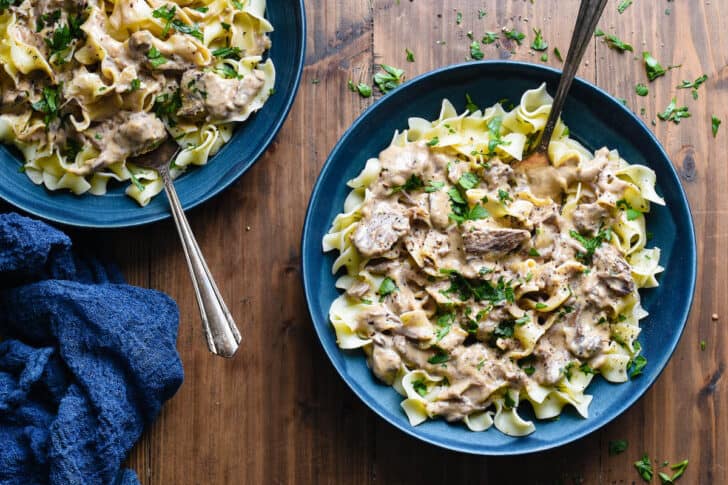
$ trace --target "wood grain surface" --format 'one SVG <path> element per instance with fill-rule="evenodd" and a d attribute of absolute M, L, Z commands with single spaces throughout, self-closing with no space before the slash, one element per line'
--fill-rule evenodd
<path fill-rule="evenodd" d="M 432 483 L 527 483 L 602 484 L 642 482 L 632 464 L 646 452 L 657 462 L 689 459 L 689 467 L 679 483 L 728 484 L 728 377 L 724 376 L 728 357 L 728 280 L 726 273 L 728 235 L 728 33 L 728 1 L 637 0 L 619 15 L 616 0 L 610 0 L 599 27 L 633 45 L 635 53 L 611 51 L 602 39 L 595 39 L 579 75 L 621 98 L 652 127 L 674 161 L 690 200 L 696 226 L 700 261 L 696 297 L 687 329 L 670 364 L 654 386 L 639 403 L 604 429 L 559 450 L 517 458 L 484 458 L 448 452 L 412 439 L 379 419 L 354 396 L 336 374 L 317 341 L 305 305 L 300 277 L 299 241 L 309 192 L 331 148 L 347 127 L 379 95 L 366 99 L 348 90 L 347 80 L 370 82 L 379 62 L 404 68 L 408 77 L 469 58 L 469 30 L 478 40 L 487 31 L 515 28 L 527 34 L 521 47 L 509 40 L 481 46 L 486 58 L 516 59 L 540 63 L 540 55 L 529 48 L 536 27 L 550 44 L 547 64 L 559 67 L 551 47 L 566 53 L 578 0 L 472 0 L 462 1 L 388 0 L 308 0 L 308 36 L 306 66 L 299 95 L 284 128 L 266 154 L 245 176 L 214 200 L 189 213 L 191 225 L 244 337 L 238 357 L 228 361 L 211 357 L 206 350 L 191 284 L 173 225 L 169 222 L 129 230 L 104 232 L 74 231 L 79 240 L 114 253 L 131 283 L 163 290 L 178 301 L 181 315 L 179 346 L 185 369 L 185 383 L 131 453 L 129 462 L 145 485 Z M 639 54 L 649 49 L 664 65 L 682 65 L 649 84 Z M 656 118 L 674 95 L 693 115 L 678 126 Z M 684 79 L 692 80 L 704 73 L 709 76 L 697 99 L 675 86 Z M 614 457 L 608 454 L 609 440 L 627 439 L 628 451 Z M 710 115 L 722 117 L 725 125 L 713 139 Z M 649 95 L 641 98 L 634 93 L 638 81 L 649 85 Z M 414 51 L 415 62 L 405 62 L 405 47 Z"/>

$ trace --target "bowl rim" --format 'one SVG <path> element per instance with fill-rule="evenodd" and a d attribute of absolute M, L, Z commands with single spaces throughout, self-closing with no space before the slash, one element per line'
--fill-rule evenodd
<path fill-rule="evenodd" d="M 320 345 L 343 381 L 366 406 L 383 420 L 411 437 L 438 447 L 462 453 L 484 456 L 511 456 L 532 454 L 560 447 L 578 440 L 599 430 L 629 410 L 652 387 L 668 365 L 684 333 L 694 301 L 697 270 L 697 253 L 694 223 L 690 204 L 675 167 L 659 140 L 640 118 L 612 95 L 583 78 L 576 77 L 573 84 L 605 98 L 616 108 L 636 121 L 644 136 L 655 145 L 661 157 L 668 162 L 669 174 L 677 186 L 688 216 L 688 263 L 684 269 L 688 273 L 689 293 L 689 303 L 679 316 L 680 328 L 676 336 L 665 349 L 666 360 L 659 370 L 649 378 L 647 385 L 623 402 L 620 410 L 592 427 L 547 443 L 530 447 L 526 450 L 513 449 L 503 450 L 486 450 L 476 445 L 460 445 L 435 439 L 418 434 L 414 426 L 394 421 L 379 406 L 371 405 L 368 398 L 355 386 L 332 353 L 342 351 L 339 347 L 329 349 L 324 343 L 323 329 L 330 330 L 330 323 L 326 317 L 325 325 L 319 325 L 312 309 L 315 289 L 308 283 L 310 271 L 305 257 L 312 244 L 320 246 L 320 241 L 313 241 L 310 236 L 314 230 L 312 222 L 315 201 L 323 189 L 322 181 L 331 168 L 333 159 L 346 143 L 354 131 L 370 116 L 386 104 L 387 99 L 439 75 L 465 68 L 472 69 L 475 65 L 491 69 L 504 68 L 539 72 L 559 75 L 561 70 L 548 66 L 523 61 L 484 60 L 459 63 L 438 68 L 424 73 L 406 82 L 382 97 L 360 114 L 352 124 L 341 136 L 327 158 L 312 189 L 302 229 L 301 242 L 301 275 L 308 312 Z"/>
<path fill-rule="evenodd" d="M 264 138 L 258 150 L 254 151 L 247 161 L 230 177 L 199 198 L 183 203 L 183 210 L 190 210 L 210 200 L 218 195 L 239 179 L 257 163 L 268 149 L 285 122 L 296 99 L 302 78 L 306 55 L 307 23 L 306 19 L 305 0 L 293 0 L 301 24 L 301 28 L 296 37 L 302 47 L 295 58 L 291 92 L 282 107 L 281 115 L 276 119 L 271 128 Z M 33 216 L 49 221 L 72 227 L 104 229 L 116 229 L 137 227 L 172 218 L 171 210 L 154 215 L 139 216 L 130 221 L 122 222 L 97 222 L 73 219 L 54 213 L 49 213 L 36 209 L 32 202 L 6 197 L 0 190 L 0 198 L 11 206 L 19 209 Z M 91 197 L 90 193 L 78 197 Z M 83 210 L 83 206 L 79 206 L 79 210 Z M 43 186 L 38 188 L 46 190 Z"/>

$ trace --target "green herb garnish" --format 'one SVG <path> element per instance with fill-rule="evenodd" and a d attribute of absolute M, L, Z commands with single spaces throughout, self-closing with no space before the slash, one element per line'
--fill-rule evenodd
<path fill-rule="evenodd" d="M 563 62 L 562 54 L 561 54 L 560 50 L 556 47 L 554 47 L 553 51 L 556 58 L 561 62 Z"/>
<path fill-rule="evenodd" d="M 661 120 L 666 121 L 672 121 L 676 124 L 679 124 L 682 119 L 687 118 L 691 116 L 687 106 L 683 106 L 678 108 L 676 104 L 676 98 L 673 98 L 670 103 L 666 108 L 664 112 L 660 113 L 657 115 Z"/>
<path fill-rule="evenodd" d="M 622 0 L 619 4 L 617 8 L 619 14 L 622 14 L 633 2 L 633 0 Z"/>
<path fill-rule="evenodd" d="M 467 190 L 472 189 L 478 186 L 480 182 L 479 177 L 475 174 L 470 172 L 466 172 L 459 178 L 458 183 L 463 189 Z"/>
<path fill-rule="evenodd" d="M 394 281 L 390 277 L 385 277 L 382 281 L 378 290 L 377 293 L 380 297 L 380 302 L 387 296 L 397 290 L 397 287 Z"/>
<path fill-rule="evenodd" d="M 480 43 L 476 41 L 473 41 L 470 45 L 470 54 L 472 59 L 477 60 L 481 60 L 484 58 L 484 54 L 481 49 L 480 47 Z"/>
<path fill-rule="evenodd" d="M 648 51 L 643 51 L 643 58 L 646 70 L 647 75 L 649 80 L 652 81 L 661 76 L 665 75 L 666 71 L 660 64 Z"/>
<path fill-rule="evenodd" d="M 711 120 L 711 125 L 713 137 L 715 138 L 717 134 L 719 128 L 722 122 L 719 118 L 714 115 L 712 115 Z"/>
<path fill-rule="evenodd" d="M 644 356 L 640 355 L 635 358 L 633 362 L 633 366 L 629 374 L 630 378 L 638 377 L 642 372 L 647 363 L 647 359 Z"/>
<path fill-rule="evenodd" d="M 635 91 L 637 95 L 642 96 L 647 96 L 649 92 L 648 88 L 645 84 L 641 83 L 638 83 L 635 88 Z"/>
<path fill-rule="evenodd" d="M 423 180 L 417 175 L 413 174 L 406 180 L 405 184 L 392 187 L 392 194 L 402 191 L 411 191 L 423 188 L 424 184 Z"/>
<path fill-rule="evenodd" d="M 160 51 L 154 46 L 151 46 L 147 54 L 149 60 L 152 67 L 156 68 L 169 61 L 168 59 L 162 55 Z"/>
<path fill-rule="evenodd" d="M 384 64 L 380 64 L 381 69 L 385 72 L 379 72 L 374 75 L 374 82 L 382 93 L 386 93 L 394 89 L 401 84 L 404 78 L 404 71 L 400 69 Z"/>
<path fill-rule="evenodd" d="M 472 100 L 469 94 L 465 93 L 466 103 L 466 108 L 471 114 L 474 113 L 479 110 L 479 108 Z"/>
<path fill-rule="evenodd" d="M 430 181 L 424 189 L 425 192 L 428 193 L 436 192 L 443 188 L 445 186 L 445 182 L 441 181 Z"/>
<path fill-rule="evenodd" d="M 424 397 L 427 393 L 427 387 L 423 380 L 417 380 L 412 382 L 412 386 L 413 388 L 419 395 Z"/>
<path fill-rule="evenodd" d="M 642 459 L 634 463 L 634 465 L 640 475 L 645 481 L 650 482 L 653 477 L 654 473 L 652 465 L 650 460 L 647 454 L 645 453 L 642 458 Z"/>
<path fill-rule="evenodd" d="M 407 62 L 415 62 L 415 59 L 414 54 L 409 48 L 405 48 Z"/>
<path fill-rule="evenodd" d="M 428 363 L 433 364 L 442 364 L 448 361 L 449 359 L 449 355 L 444 351 L 440 349 L 437 349 L 436 353 L 427 360 Z"/>
<path fill-rule="evenodd" d="M 577 258 L 586 264 L 590 264 L 596 249 L 601 245 L 603 241 L 611 241 L 611 230 L 606 229 L 601 231 L 593 238 L 588 238 L 580 234 L 574 230 L 569 231 L 570 236 L 575 239 L 583 246 L 586 251 L 586 253 L 578 252 L 576 256 Z"/>
<path fill-rule="evenodd" d="M 499 38 L 497 33 L 495 32 L 486 32 L 481 40 L 482 43 L 486 45 L 494 43 Z"/>
<path fill-rule="evenodd" d="M 537 51 L 545 51 L 548 47 L 548 43 L 543 39 L 542 32 L 540 29 L 533 29 L 535 37 L 531 45 L 531 48 Z"/>
<path fill-rule="evenodd" d="M 609 442 L 609 455 L 614 456 L 626 451 L 629 443 L 625 440 L 613 440 Z"/>
<path fill-rule="evenodd" d="M 708 76 L 704 74 L 693 81 L 683 80 L 680 85 L 677 86 L 678 89 L 692 89 L 692 95 L 693 99 L 698 99 L 698 87 L 704 83 L 708 78 Z"/>
<path fill-rule="evenodd" d="M 60 104 L 61 93 L 60 90 L 60 86 L 54 87 L 47 86 L 42 88 L 41 98 L 36 102 L 32 103 L 31 107 L 34 110 L 44 114 L 44 123 L 48 125 L 57 117 Z"/>
<path fill-rule="evenodd" d="M 606 35 L 604 40 L 607 45 L 611 48 L 620 52 L 628 51 L 633 52 L 633 47 L 628 43 L 621 41 L 616 35 L 610 34 Z"/>
<path fill-rule="evenodd" d="M 525 38 L 525 34 L 522 33 L 514 29 L 512 30 L 504 30 L 503 32 L 506 38 L 509 39 L 516 41 L 516 43 L 520 46 Z"/>

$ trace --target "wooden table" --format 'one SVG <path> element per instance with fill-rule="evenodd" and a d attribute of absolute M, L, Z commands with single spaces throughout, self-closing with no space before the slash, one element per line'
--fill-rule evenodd
<path fill-rule="evenodd" d="M 129 230 L 97 233 L 78 231 L 80 238 L 97 247 L 111 248 L 132 283 L 165 291 L 178 301 L 181 314 L 179 347 L 185 368 L 185 383 L 130 455 L 129 461 L 145 485 L 315 483 L 632 483 L 641 481 L 632 464 L 645 452 L 658 461 L 691 460 L 681 483 L 728 484 L 728 378 L 724 375 L 728 358 L 728 283 L 725 250 L 728 239 L 728 110 L 728 36 L 724 28 L 728 3 L 721 0 L 699 1 L 636 0 L 621 16 L 617 11 L 617 0 L 610 1 L 599 27 L 634 45 L 635 54 L 611 51 L 600 38 L 594 41 L 579 75 L 627 102 L 649 124 L 674 96 L 689 107 L 693 117 L 677 125 L 657 120 L 654 129 L 676 165 L 689 196 L 697 230 L 701 267 L 691 319 L 674 357 L 654 387 L 634 407 L 604 429 L 561 449 L 527 457 L 491 459 L 448 452 L 412 439 L 375 416 L 345 386 L 324 355 L 309 319 L 301 285 L 299 243 L 306 204 L 317 174 L 338 137 L 375 98 L 364 99 L 347 90 L 348 79 L 370 81 L 378 62 L 405 68 L 408 79 L 439 66 L 465 61 L 469 56 L 468 30 L 479 40 L 485 32 L 514 27 L 528 35 L 520 47 L 509 41 L 482 47 L 485 57 L 540 62 L 540 55 L 529 49 L 534 28 L 542 29 L 546 41 L 566 54 L 578 0 L 465 0 L 458 2 L 395 0 L 309 0 L 308 5 L 308 47 L 305 72 L 297 100 L 285 126 L 262 160 L 234 185 L 212 201 L 189 213 L 191 224 L 243 335 L 243 346 L 235 359 L 229 361 L 209 356 L 203 339 L 197 308 L 176 232 L 170 222 Z M 662 63 L 683 65 L 649 84 L 639 57 L 643 50 L 650 50 Z M 692 80 L 704 73 L 709 76 L 697 99 L 675 86 L 684 79 Z M 609 440 L 628 439 L 628 450 L 619 456 L 608 456 Z M 726 124 L 713 139 L 710 115 L 717 114 Z M 634 86 L 641 81 L 651 89 L 648 97 L 637 97 Z M 405 62 L 405 47 L 414 51 L 415 63 Z M 550 47 L 548 65 L 560 66 Z"/>

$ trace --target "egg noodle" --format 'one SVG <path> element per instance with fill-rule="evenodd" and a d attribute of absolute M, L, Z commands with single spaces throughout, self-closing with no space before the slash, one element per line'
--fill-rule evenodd
<path fill-rule="evenodd" d="M 132 158 L 156 149 L 169 135 L 182 149 L 171 165 L 173 177 L 178 175 L 190 165 L 202 165 L 230 139 L 235 122 L 241 122 L 263 106 L 272 91 L 275 77 L 273 62 L 261 58 L 271 44 L 267 34 L 274 29 L 265 18 L 265 0 L 40 0 L 36 1 L 0 0 L 0 88 L 3 94 L 0 115 L 0 141 L 14 145 L 24 156 L 23 170 L 31 180 L 52 190 L 67 189 L 76 194 L 105 194 L 109 180 L 131 181 L 125 192 L 143 206 L 163 188 L 158 172 L 135 165 Z"/>
<path fill-rule="evenodd" d="M 644 364 L 638 340 L 640 319 L 648 315 L 640 304 L 639 288 L 657 287 L 656 274 L 660 272 L 660 248 L 649 248 L 644 219 L 651 203 L 665 204 L 655 191 L 655 173 L 645 166 L 626 163 L 616 151 L 603 148 L 593 154 L 569 136 L 569 129 L 559 120 L 549 146 L 547 163 L 523 157 L 537 146 L 553 101 L 543 86 L 524 92 L 519 104 L 508 111 L 499 103 L 482 111 L 469 102 L 469 110 L 459 116 L 451 103 L 444 99 L 438 120 L 410 118 L 408 130 L 394 135 L 391 145 L 376 158 L 369 159 L 361 173 L 347 184 L 353 188 L 323 241 L 323 251 L 338 251 L 332 271 L 344 270 L 335 285 L 345 291 L 331 304 L 330 319 L 341 349 L 363 348 L 373 373 L 406 398 L 400 403 L 412 426 L 437 416 L 464 423 L 475 432 L 494 426 L 507 435 L 522 436 L 534 432 L 535 424 L 519 416 L 519 403 L 528 401 L 537 419 L 555 418 L 567 403 L 586 419 L 592 396 L 584 393 L 595 374 L 615 383 L 628 381 L 629 370 Z"/>

